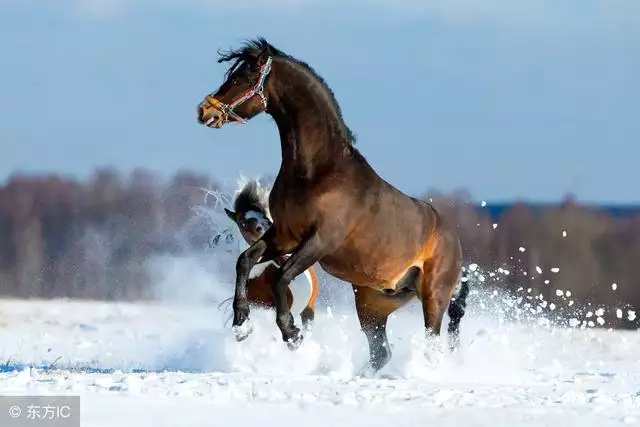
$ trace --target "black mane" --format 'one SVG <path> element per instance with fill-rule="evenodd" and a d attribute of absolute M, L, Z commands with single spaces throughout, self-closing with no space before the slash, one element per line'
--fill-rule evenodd
<path fill-rule="evenodd" d="M 234 50 L 230 50 L 225 53 L 218 52 L 219 56 L 218 63 L 227 62 L 233 60 L 235 61 L 227 71 L 226 76 L 227 79 L 243 62 L 250 60 L 254 60 L 264 53 L 266 53 L 271 56 L 285 58 L 307 69 L 322 85 L 329 94 L 331 98 L 333 105 L 336 110 L 340 123 L 343 127 L 348 137 L 349 144 L 352 145 L 356 143 L 356 136 L 346 124 L 342 115 L 341 109 L 333 92 L 321 76 L 318 75 L 313 68 L 306 63 L 291 56 L 281 51 L 269 43 L 262 36 L 255 39 L 246 41 L 240 48 Z"/>
<path fill-rule="evenodd" d="M 268 190 L 261 188 L 257 180 L 252 180 L 245 184 L 236 197 L 234 203 L 234 208 L 235 212 L 247 212 L 251 210 L 257 210 L 269 216 L 268 205 Z"/>
<path fill-rule="evenodd" d="M 284 57 L 289 59 L 293 59 L 273 46 L 268 43 L 264 38 L 261 37 L 257 39 L 245 41 L 241 48 L 230 50 L 224 53 L 222 51 L 218 51 L 219 58 L 217 62 L 220 63 L 235 60 L 226 73 L 224 77 L 228 78 L 243 62 L 257 59 L 263 52 L 269 52 L 270 55 Z"/>

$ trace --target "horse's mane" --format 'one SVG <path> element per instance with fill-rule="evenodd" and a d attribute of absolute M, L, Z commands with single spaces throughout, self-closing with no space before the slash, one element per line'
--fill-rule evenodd
<path fill-rule="evenodd" d="M 314 76 L 329 95 L 338 118 L 340 124 L 343 128 L 348 138 L 349 145 L 354 145 L 356 142 L 356 136 L 346 124 L 342 115 L 341 109 L 334 94 L 322 77 L 317 74 L 314 69 L 306 63 L 287 54 L 278 49 L 266 41 L 262 36 L 256 39 L 246 41 L 240 48 L 228 51 L 224 53 L 218 52 L 219 56 L 218 63 L 235 60 L 227 71 L 225 76 L 227 78 L 244 62 L 248 60 L 254 60 L 264 53 L 276 57 L 284 58 L 293 62 L 301 66 L 308 71 Z"/>
<path fill-rule="evenodd" d="M 240 189 L 236 191 L 236 194 L 234 202 L 234 208 L 235 212 L 246 212 L 250 210 L 258 210 L 264 212 L 268 219 L 273 222 L 268 208 L 269 204 L 269 189 L 262 186 L 258 180 L 252 179 L 240 184 Z"/>

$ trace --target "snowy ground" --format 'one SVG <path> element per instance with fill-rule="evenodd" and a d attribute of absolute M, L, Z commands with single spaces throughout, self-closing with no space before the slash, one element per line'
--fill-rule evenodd
<path fill-rule="evenodd" d="M 366 359 L 367 348 L 352 308 L 346 305 L 341 312 L 319 312 L 314 330 L 298 353 L 289 352 L 279 339 L 272 313 L 254 310 L 251 315 L 257 331 L 245 342 L 235 343 L 225 322 L 229 313 L 213 303 L 132 304 L 59 301 L 0 301 L 0 355 L 5 365 L 0 376 L 0 394 L 78 394 L 82 395 L 82 426 L 150 426 L 275 425 L 287 426 L 364 425 L 511 426 L 568 425 L 628 425 L 640 423 L 640 345 L 638 332 L 610 332 L 605 330 L 559 328 L 540 324 L 541 315 L 508 322 L 499 307 L 504 302 L 479 294 L 478 298 L 493 302 L 483 310 L 473 308 L 462 324 L 462 350 L 459 354 L 424 357 L 421 314 L 415 304 L 393 317 L 389 325 L 394 354 L 391 365 L 374 380 L 358 380 L 351 377 Z"/>
<path fill-rule="evenodd" d="M 544 425 L 563 422 L 609 425 L 633 423 L 640 418 L 640 382 L 637 334 L 587 330 L 566 331 L 534 328 L 492 328 L 487 320 L 468 318 L 463 350 L 459 358 L 446 358 L 430 368 L 422 359 L 422 349 L 411 341 L 419 336 L 418 315 L 406 312 L 394 319 L 391 332 L 395 346 L 393 367 L 384 379 L 354 380 L 349 377 L 367 355 L 354 318 L 320 314 L 314 335 L 298 354 L 289 353 L 274 336 L 276 329 L 266 324 L 247 343 L 237 345 L 215 320 L 221 318 L 215 309 L 200 307 L 81 303 L 4 301 L 0 306 L 3 326 L 0 338 L 7 363 L 31 362 L 41 368 L 10 371 L 0 375 L 0 391 L 4 394 L 80 394 L 83 398 L 83 426 L 209 425 L 234 419 L 244 424 L 282 419 L 285 425 L 322 425 L 335 420 L 338 424 L 417 425 L 437 420 L 440 425 L 494 425 L 498 422 L 511 425 Z M 268 314 L 254 312 L 254 320 L 270 321 Z M 104 372 L 108 368 L 120 368 L 123 372 Z"/>

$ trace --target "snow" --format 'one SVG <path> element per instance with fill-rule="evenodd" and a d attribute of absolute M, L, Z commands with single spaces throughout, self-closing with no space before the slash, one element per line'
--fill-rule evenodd
<path fill-rule="evenodd" d="M 233 293 L 233 267 L 239 249 L 237 238 L 214 257 L 161 258 L 149 264 L 155 281 L 157 302 L 132 303 L 76 301 L 0 300 L 0 395 L 68 394 L 81 396 L 82 427 L 136 427 L 240 425 L 324 427 L 328 424 L 338 426 L 537 426 L 544 425 L 619 426 L 640 423 L 640 332 L 594 329 L 593 312 L 576 311 L 561 319 L 559 305 L 573 306 L 569 291 L 558 290 L 549 302 L 520 287 L 520 295 L 509 296 L 483 286 L 510 274 L 506 269 L 487 274 L 476 264 L 469 264 L 471 291 L 466 315 L 461 322 L 461 351 L 451 354 L 446 351 L 446 334 L 438 340 L 424 340 L 422 309 L 416 301 L 391 316 L 387 327 L 393 355 L 390 363 L 372 379 L 353 378 L 368 358 L 368 347 L 356 317 L 350 285 L 320 277 L 321 289 L 313 328 L 297 351 L 291 352 L 282 341 L 273 312 L 253 308 L 250 315 L 253 332 L 244 342 L 236 342 L 231 331 L 229 298 Z M 597 307 L 597 322 L 623 317 L 634 320 L 637 313 L 631 309 Z"/>
<path fill-rule="evenodd" d="M 0 304 L 0 340 L 5 367 L 0 377 L 0 394 L 81 394 L 83 426 L 202 426 L 231 421 L 242 424 L 303 423 L 309 427 L 335 423 L 339 425 L 421 425 L 436 421 L 438 426 L 471 425 L 544 425 L 561 422 L 585 425 L 627 425 L 640 419 L 640 345 L 637 332 L 551 327 L 541 327 L 535 322 L 513 323 L 474 308 L 462 322 L 462 349 L 458 354 L 439 353 L 431 348 L 426 359 L 421 330 L 422 317 L 417 303 L 398 313 L 389 321 L 389 333 L 393 348 L 392 362 L 374 379 L 353 379 L 353 374 L 367 359 L 366 341 L 359 330 L 353 309 L 346 307 L 317 313 L 313 331 L 298 352 L 290 352 L 281 341 L 271 312 L 253 309 L 251 313 L 255 331 L 245 342 L 236 343 L 224 318 L 224 311 L 212 303 L 114 303 L 67 301 L 25 301 L 3 300 Z"/>

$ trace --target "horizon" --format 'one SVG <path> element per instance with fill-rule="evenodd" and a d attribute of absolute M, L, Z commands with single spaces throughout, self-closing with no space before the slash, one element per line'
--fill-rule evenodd
<path fill-rule="evenodd" d="M 450 198 L 461 192 L 469 196 L 468 200 L 471 205 L 480 210 L 485 209 L 491 211 L 493 216 L 499 215 L 503 211 L 518 204 L 522 204 L 534 209 L 541 209 L 557 207 L 571 201 L 576 202 L 580 207 L 587 208 L 605 209 L 611 213 L 621 210 L 640 213 L 640 202 L 613 202 L 609 203 L 582 201 L 570 193 L 565 194 L 561 199 L 552 201 L 528 200 L 524 198 L 518 198 L 503 200 L 476 199 L 464 189 L 460 188 L 449 192 L 440 192 L 437 188 L 435 195 L 426 191 L 407 194 L 412 197 L 425 198 L 429 196 L 440 195 L 446 198 Z M 219 181 L 214 174 L 208 172 L 185 169 L 174 171 L 170 173 L 161 173 L 140 167 L 129 171 L 121 171 L 111 167 L 97 167 L 89 176 L 81 177 L 55 172 L 25 172 L 15 171 L 0 181 L 0 189 L 7 186 L 13 178 L 40 179 L 51 177 L 74 181 L 82 185 L 89 183 L 94 173 L 109 170 L 125 181 L 130 178 L 137 172 L 150 173 L 154 179 L 166 184 L 171 179 L 181 173 L 187 173 L 201 176 L 205 176 L 211 180 L 209 184 L 218 184 L 223 191 L 233 191 L 243 176 L 235 176 L 235 181 L 231 186 L 226 182 Z M 258 177 L 250 177 L 262 181 L 267 177 L 262 176 Z"/>

